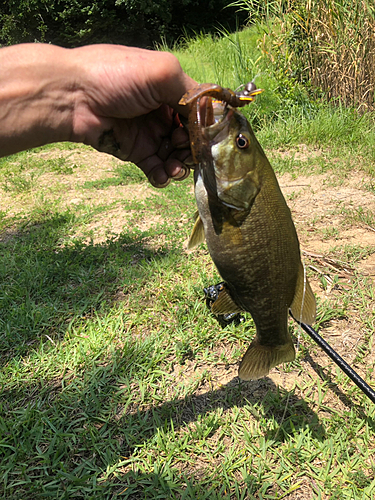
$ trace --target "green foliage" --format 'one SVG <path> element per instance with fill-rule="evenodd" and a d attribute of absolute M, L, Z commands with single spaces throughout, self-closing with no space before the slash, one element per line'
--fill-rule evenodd
<path fill-rule="evenodd" d="M 253 128 L 260 129 L 272 121 L 285 120 L 292 116 L 296 117 L 312 118 L 318 112 L 319 106 L 314 100 L 304 85 L 298 82 L 296 78 L 291 78 L 275 65 L 270 65 L 268 58 L 261 49 L 262 35 L 259 31 L 263 27 L 253 26 L 235 33 L 221 32 L 221 36 L 202 35 L 193 39 L 186 38 L 182 43 L 174 48 L 173 52 L 179 59 L 184 70 L 200 83 L 207 82 L 213 82 L 232 89 L 255 79 L 258 87 L 265 89 L 250 106 L 243 107 L 243 112 L 251 121 Z"/>
<path fill-rule="evenodd" d="M 0 44 L 6 45 L 23 42 L 48 42 L 70 47 L 91 43 L 117 43 L 141 46 L 152 46 L 164 39 L 172 41 L 187 32 L 209 31 L 220 25 L 234 30 L 238 19 L 244 21 L 244 15 L 237 14 L 235 9 L 227 9 L 228 1 L 222 0 L 199 2 L 195 0 L 171 1 L 164 0 L 156 2 L 145 0 L 12 0 L 0 2 Z"/>

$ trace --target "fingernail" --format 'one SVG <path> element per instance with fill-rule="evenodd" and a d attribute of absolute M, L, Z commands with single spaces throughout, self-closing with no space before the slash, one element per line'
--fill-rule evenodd
<path fill-rule="evenodd" d="M 176 145 L 175 146 L 176 149 L 186 149 L 190 147 L 190 142 L 188 139 L 187 141 L 180 143 Z"/>
<path fill-rule="evenodd" d="M 149 182 L 151 183 L 153 187 L 158 188 L 163 188 L 168 186 L 171 180 L 170 178 L 164 183 L 159 183 L 155 181 L 153 175 L 151 174 L 148 178 Z"/>
<path fill-rule="evenodd" d="M 190 169 L 187 167 L 182 167 L 180 171 L 177 175 L 173 177 L 174 180 L 179 181 L 183 180 L 188 177 L 190 173 Z"/>
<path fill-rule="evenodd" d="M 189 156 L 189 157 L 185 159 L 183 163 L 184 163 L 185 167 L 192 168 L 194 168 L 196 165 L 196 163 L 195 163 L 192 155 Z"/>

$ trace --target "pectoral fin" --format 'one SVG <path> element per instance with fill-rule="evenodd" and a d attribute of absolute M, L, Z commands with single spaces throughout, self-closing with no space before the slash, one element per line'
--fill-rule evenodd
<path fill-rule="evenodd" d="M 201 217 L 200 217 L 198 212 L 196 212 L 195 217 L 195 223 L 189 240 L 187 246 L 188 249 L 191 249 L 199 244 L 204 242 L 205 241 L 205 237 L 203 223 Z"/>
<path fill-rule="evenodd" d="M 218 297 L 211 306 L 211 312 L 216 315 L 221 315 L 225 314 L 241 312 L 243 310 L 234 302 L 227 289 L 224 287 L 219 293 Z"/>
<path fill-rule="evenodd" d="M 291 312 L 294 318 L 299 321 L 308 325 L 312 325 L 314 323 L 316 315 L 316 303 L 314 295 L 307 279 L 303 265 L 301 262 L 298 274 L 296 289 L 293 301 L 290 307 Z"/>

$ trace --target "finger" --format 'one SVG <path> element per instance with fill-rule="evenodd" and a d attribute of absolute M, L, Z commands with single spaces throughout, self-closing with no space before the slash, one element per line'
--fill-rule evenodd
<path fill-rule="evenodd" d="M 185 165 L 181 168 L 180 173 L 173 177 L 173 180 L 180 181 L 185 180 L 190 174 L 190 168 Z"/>
<path fill-rule="evenodd" d="M 161 160 L 166 161 L 171 155 L 173 156 L 176 149 L 181 150 L 187 150 L 190 155 L 190 150 L 188 149 L 190 145 L 188 134 L 180 127 L 172 131 L 171 138 L 167 137 L 163 138 L 159 148 L 157 154 Z M 183 153 L 182 162 L 185 158 L 187 153 Z"/>
<path fill-rule="evenodd" d="M 168 176 L 174 180 L 179 181 L 186 179 L 189 175 L 190 174 L 190 170 L 188 166 L 184 165 L 181 161 L 175 158 L 170 158 L 166 161 L 165 166 L 165 170 Z"/>
<path fill-rule="evenodd" d="M 170 182 L 170 176 L 166 172 L 164 166 L 164 162 L 156 155 L 152 155 L 146 159 L 137 163 L 137 166 L 144 172 L 148 179 L 151 184 L 155 187 L 162 188 L 167 186 Z"/>
<path fill-rule="evenodd" d="M 148 177 L 149 182 L 155 187 L 158 188 L 163 188 L 167 187 L 170 183 L 171 182 L 171 178 L 169 178 L 161 172 L 158 170 L 153 170 Z M 164 181 L 160 180 L 162 179 L 167 179 Z"/>
<path fill-rule="evenodd" d="M 178 104 L 183 94 L 184 94 L 190 89 L 196 86 L 197 82 L 183 72 L 179 62 L 176 57 L 169 53 L 160 52 L 159 55 L 159 60 L 157 76 L 158 77 L 157 82 L 155 78 L 152 80 L 154 93 L 158 102 L 165 103 L 172 107 L 175 111 L 180 112 L 186 117 L 188 114 L 188 110 L 186 106 L 182 106 Z"/>
<path fill-rule="evenodd" d="M 183 163 L 180 159 L 171 157 L 165 163 L 155 156 L 153 158 L 149 158 L 144 162 L 137 165 L 144 171 L 149 181 L 154 187 L 161 188 L 167 187 L 172 179 L 179 181 L 186 179 L 190 173 L 189 167 Z M 183 159 L 186 155 L 190 156 L 188 150 L 182 157 Z M 178 151 L 177 154 L 182 152 Z"/>
<path fill-rule="evenodd" d="M 177 127 L 172 133 L 171 140 L 172 145 L 176 148 L 180 149 L 184 148 L 188 148 L 190 144 L 189 137 L 189 136 L 186 130 L 181 126 Z"/>
<path fill-rule="evenodd" d="M 158 150 L 156 154 L 163 162 L 165 162 L 174 150 L 171 140 L 169 137 L 164 137 L 162 140 Z"/>
<path fill-rule="evenodd" d="M 189 89 L 194 88 L 197 84 L 197 82 L 184 73 L 180 74 L 180 78 L 176 79 L 168 100 L 165 101 L 176 111 L 183 116 L 188 117 L 189 110 L 187 106 L 183 106 L 179 104 L 179 100 L 181 99 L 182 95 L 186 93 Z"/>

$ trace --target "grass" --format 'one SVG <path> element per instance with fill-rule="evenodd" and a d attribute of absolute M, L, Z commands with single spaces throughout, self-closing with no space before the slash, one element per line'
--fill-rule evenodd
<path fill-rule="evenodd" d="M 0 251 L 0 496 L 5 499 L 221 499 L 371 499 L 375 493 L 374 428 L 374 406 L 295 324 L 289 324 L 298 348 L 297 360 L 279 367 L 263 380 L 245 383 L 236 378 L 238 364 L 254 334 L 254 324 L 249 314 L 241 324 L 221 328 L 205 307 L 202 288 L 220 280 L 204 244 L 194 252 L 185 251 L 195 209 L 191 179 L 159 191 L 149 186 L 133 165 L 108 162 L 106 155 L 92 161 L 90 149 L 69 144 L 46 147 L 1 160 Z M 348 110 L 318 107 L 312 119 L 298 118 L 297 108 L 289 112 L 278 96 L 272 75 L 267 75 L 271 97 L 253 107 L 258 136 L 277 163 L 278 174 L 289 172 L 296 180 L 291 205 L 302 199 L 297 177 L 326 175 L 332 186 L 324 185 L 324 194 L 337 191 L 336 176 L 345 187 L 357 171 L 364 177 L 362 201 L 358 207 L 340 205 L 333 214 L 342 222 L 325 229 L 326 219 L 309 207 L 295 214 L 304 247 L 316 237 L 327 246 L 325 259 L 307 258 L 309 278 L 319 299 L 318 325 L 323 336 L 372 386 L 374 377 L 373 334 L 375 326 L 373 282 L 362 267 L 373 258 L 373 246 L 359 240 L 350 245 L 342 232 L 349 227 L 354 231 L 373 224 L 370 183 L 373 126 L 370 117 L 359 119 Z M 234 74 L 237 46 L 226 39 L 222 43 L 201 37 L 178 53 L 183 63 L 199 69 L 198 56 L 205 61 L 227 56 L 230 47 L 236 48 L 231 63 L 219 61 L 204 69 L 212 80 L 222 71 L 222 82 L 233 87 L 246 76 Z M 254 33 L 238 34 L 242 53 L 257 61 Z M 284 161 L 279 148 L 293 151 Z M 302 231 L 311 224 L 317 230 L 315 234 Z M 298 160 L 301 150 L 308 158 Z M 93 163 L 97 177 L 92 179 Z"/>
<path fill-rule="evenodd" d="M 373 61 L 375 52 L 372 35 L 375 17 L 372 3 L 364 2 L 354 4 L 346 0 L 311 1 L 307 3 L 291 0 L 280 2 L 270 1 L 260 2 L 256 0 L 236 0 L 230 4 L 247 13 L 252 24 L 258 24 L 264 34 L 259 44 L 274 71 L 281 79 L 305 82 L 315 93 L 319 93 L 332 102 L 343 102 L 348 105 L 356 106 L 361 113 L 374 108 Z"/>
<path fill-rule="evenodd" d="M 114 169 L 115 176 L 97 180 L 91 181 L 85 181 L 83 187 L 86 189 L 90 189 L 94 188 L 99 189 L 104 189 L 110 186 L 129 185 L 127 184 L 138 183 L 144 181 L 144 175 L 139 169 L 135 170 L 131 164 L 125 162 L 123 165 L 121 165 Z"/>

